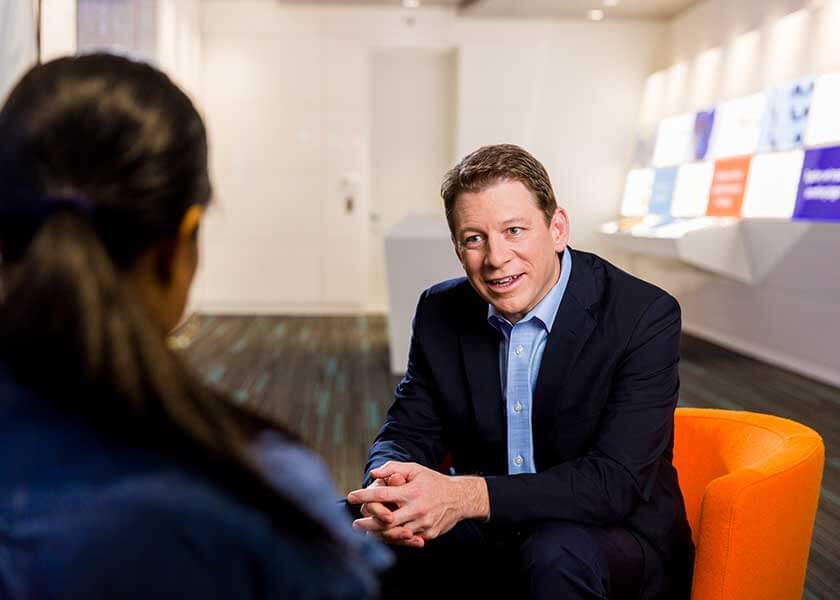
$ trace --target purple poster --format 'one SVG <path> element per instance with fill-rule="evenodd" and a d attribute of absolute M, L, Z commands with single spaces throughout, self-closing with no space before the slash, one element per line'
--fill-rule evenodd
<path fill-rule="evenodd" d="M 835 146 L 810 150 L 806 151 L 798 192 L 796 205 L 794 213 L 794 219 L 840 221 L 840 146 Z"/>
<path fill-rule="evenodd" d="M 704 160 L 708 151 L 709 144 L 714 124 L 715 114 L 715 108 L 707 111 L 701 111 L 696 114 L 693 139 L 694 155 L 695 160 L 700 161 Z"/>

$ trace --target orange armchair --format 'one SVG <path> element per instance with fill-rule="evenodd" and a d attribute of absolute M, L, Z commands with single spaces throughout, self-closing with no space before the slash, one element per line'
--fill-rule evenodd
<path fill-rule="evenodd" d="M 812 429 L 790 420 L 763 414 L 711 409 L 680 408 L 676 410 L 674 458 L 696 547 L 692 600 L 785 599 L 802 598 L 809 550 L 819 497 L 824 461 L 824 447 L 821 437 Z"/>

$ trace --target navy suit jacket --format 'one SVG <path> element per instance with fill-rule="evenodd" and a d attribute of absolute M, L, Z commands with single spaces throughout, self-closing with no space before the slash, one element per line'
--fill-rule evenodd
<path fill-rule="evenodd" d="M 568 286 L 548 337 L 533 396 L 533 440 L 537 474 L 507 475 L 506 421 L 499 374 L 499 334 L 487 321 L 487 305 L 464 278 L 444 282 L 423 292 L 416 310 L 407 373 L 395 391 L 395 400 L 372 447 L 366 471 L 366 483 L 370 483 L 369 470 L 389 460 L 412 461 L 437 469 L 447 453 L 451 453 L 455 473 L 484 475 L 488 484 L 491 523 L 519 526 L 546 520 L 567 520 L 598 526 L 623 525 L 661 556 L 648 564 L 667 566 L 670 575 L 690 585 L 693 548 L 676 471 L 672 464 L 674 415 L 679 385 L 678 369 L 681 320 L 678 302 L 664 291 L 627 274 L 594 254 L 573 251 L 573 265 Z M 661 574 L 647 571 L 648 595 L 659 595 Z"/>

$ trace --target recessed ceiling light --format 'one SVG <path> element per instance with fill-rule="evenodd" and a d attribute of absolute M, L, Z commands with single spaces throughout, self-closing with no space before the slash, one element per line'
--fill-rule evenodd
<path fill-rule="evenodd" d="M 405 8 L 413 9 L 415 8 L 419 8 L 421 3 L 420 0 L 402 0 L 402 6 Z"/>
<path fill-rule="evenodd" d="M 603 5 L 606 7 L 614 7 L 619 5 L 620 1 L 621 0 L 602 0 Z"/>
<path fill-rule="evenodd" d="M 589 20 L 596 21 L 601 21 L 604 17 L 604 11 L 599 9 L 592 9 L 587 12 L 587 16 Z"/>

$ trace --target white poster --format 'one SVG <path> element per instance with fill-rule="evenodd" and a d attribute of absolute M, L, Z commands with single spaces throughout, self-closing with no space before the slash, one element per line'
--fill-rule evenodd
<path fill-rule="evenodd" d="M 626 184 L 621 207 L 621 216 L 626 217 L 636 217 L 646 215 L 651 197 L 655 173 L 654 169 L 634 169 L 629 172 L 626 178 Z"/>
<path fill-rule="evenodd" d="M 805 137 L 805 145 L 810 146 L 819 146 L 840 143 L 840 96 L 840 72 L 818 78 L 812 100 L 809 119 Z"/>
<path fill-rule="evenodd" d="M 679 218 L 693 218 L 705 215 L 707 208 L 710 190 L 714 174 L 714 163 L 709 162 L 687 164 L 681 167 L 678 174 L 671 210 L 671 216 Z"/>
<path fill-rule="evenodd" d="M 710 158 L 724 158 L 728 157 L 750 155 L 756 152 L 761 132 L 761 126 L 766 104 L 766 96 L 763 92 L 751 96 L 740 98 L 723 103 L 717 108 L 710 152 Z"/>
<path fill-rule="evenodd" d="M 763 218 L 780 218 L 789 219 L 793 215 L 804 158 L 804 152 L 798 149 L 793 151 L 756 155 L 752 160 L 749 172 L 742 211 L 742 217 Z"/>
<path fill-rule="evenodd" d="M 664 118 L 659 124 L 653 158 L 653 166 L 660 167 L 678 165 L 692 160 L 693 154 L 693 142 L 695 119 L 695 113 Z"/>

